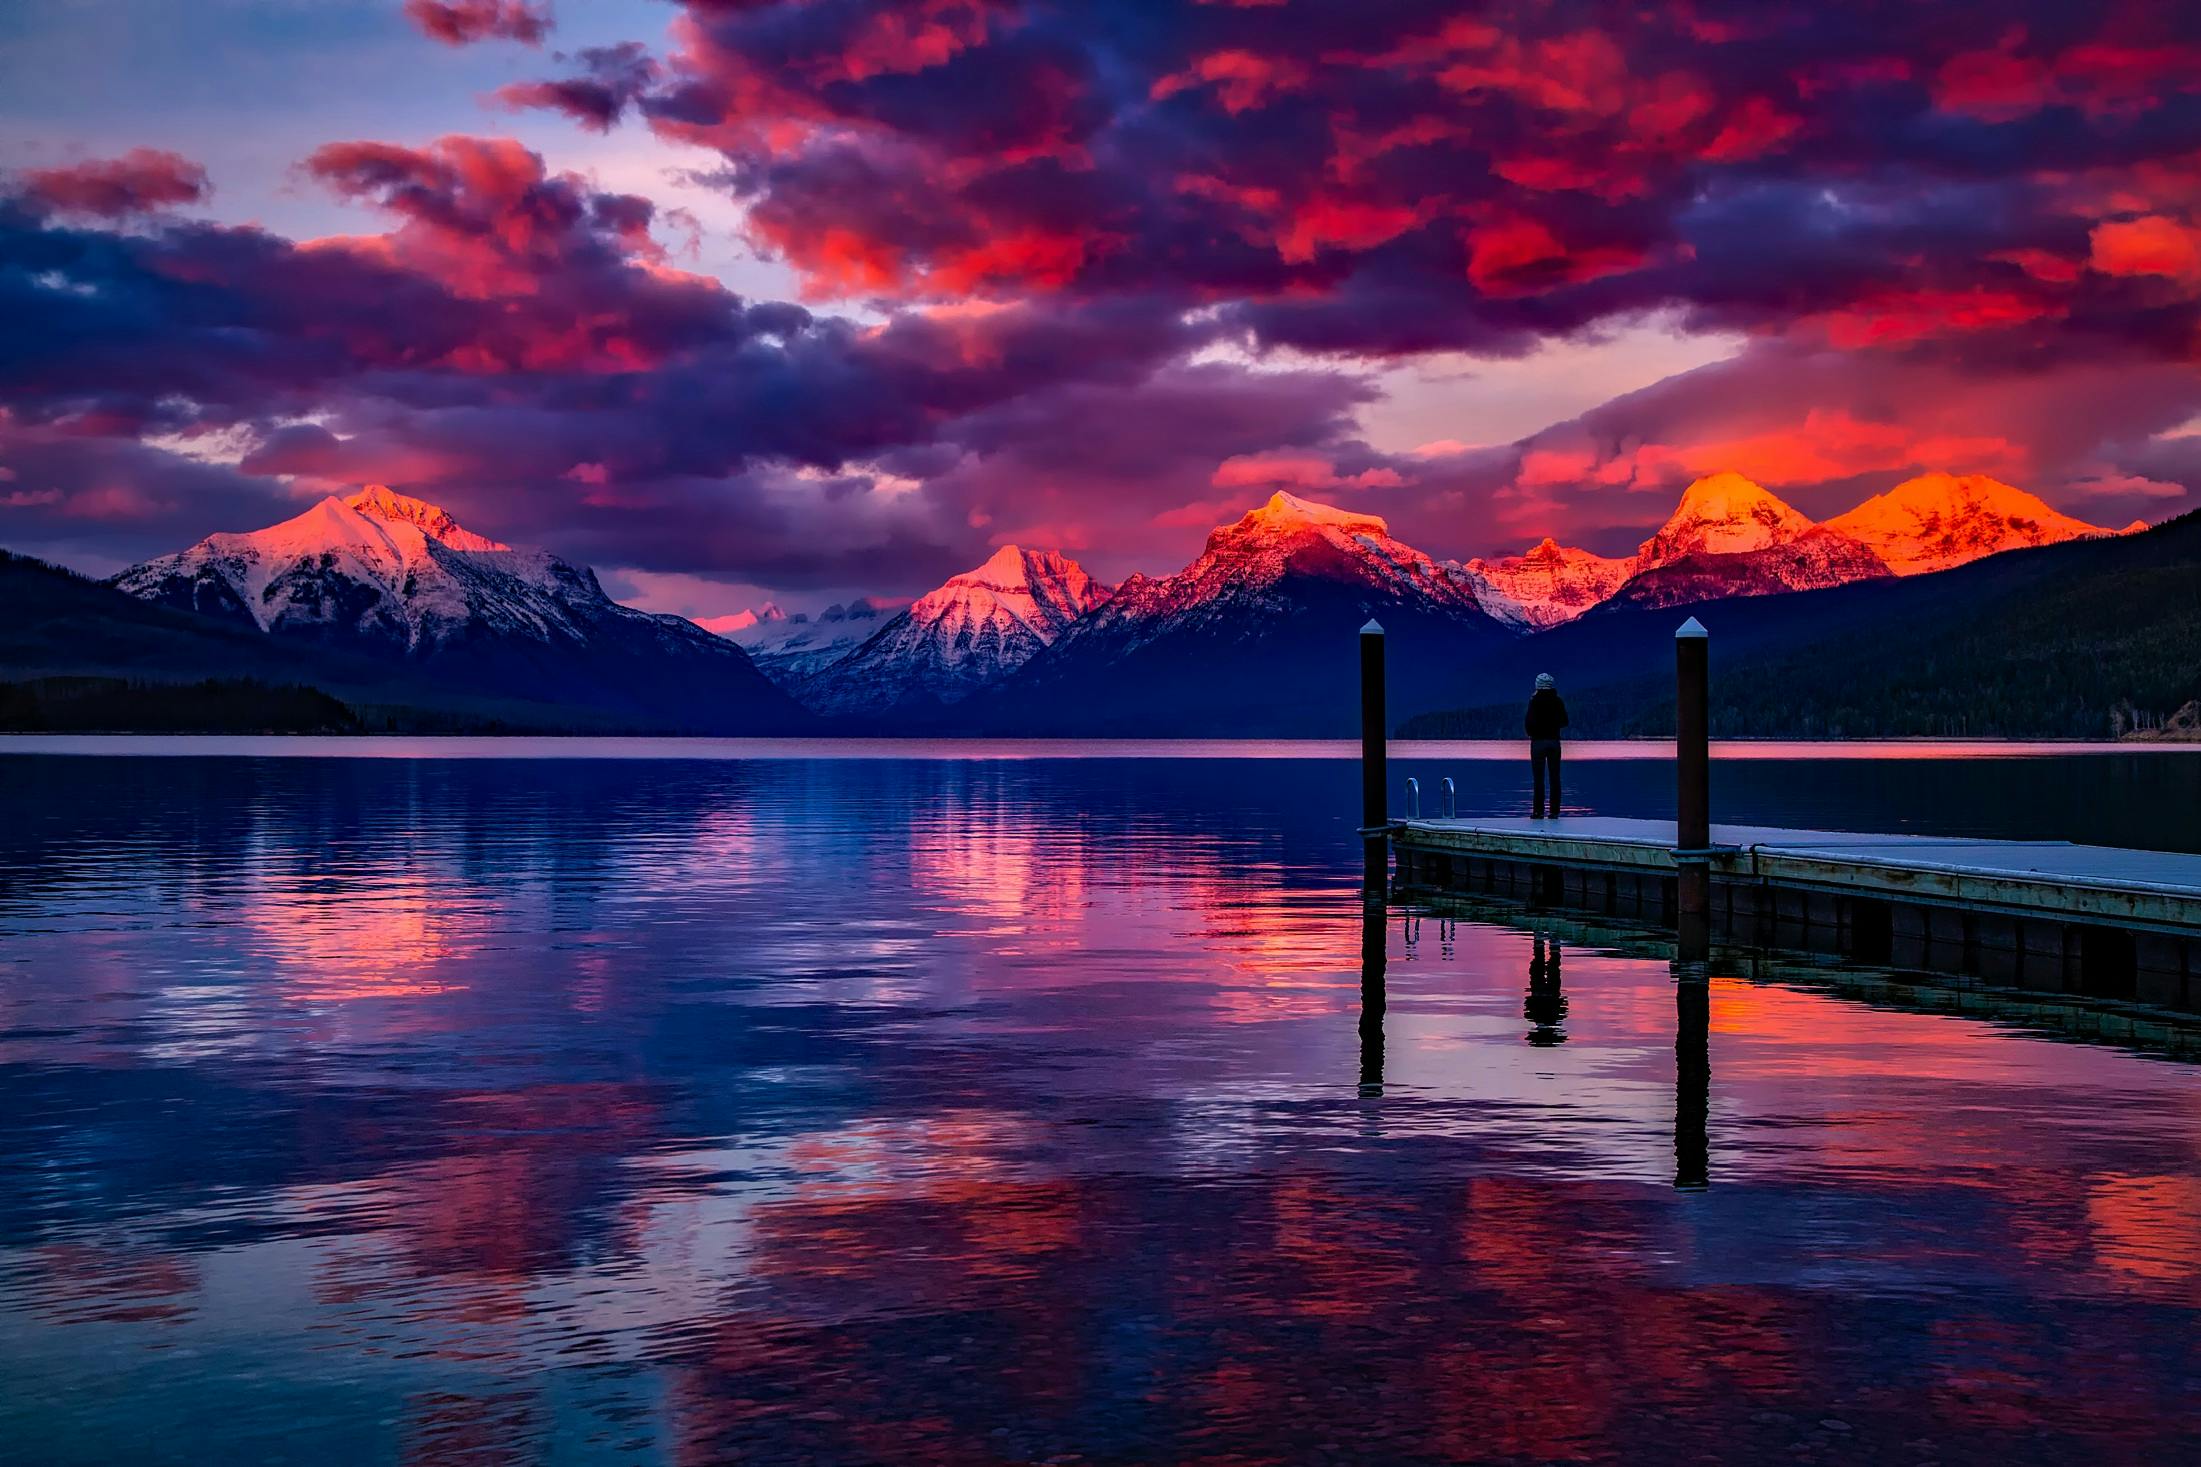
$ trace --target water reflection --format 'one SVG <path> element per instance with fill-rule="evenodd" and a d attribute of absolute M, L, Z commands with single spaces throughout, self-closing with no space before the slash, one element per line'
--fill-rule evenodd
<path fill-rule="evenodd" d="M 713 1461 L 1904 1460 L 2175 1460 L 2190 1454 L 2201 1276 L 2201 1100 L 2192 1066 L 1892 1002 L 1863 973 L 1676 967 L 1670 944 L 1537 912 L 1399 913 L 1361 890 L 1350 772 L 1272 765 L 1253 781 L 1170 761 L 562 764 L 56 760 L 0 787 L 0 1438 L 30 1460 Z"/>
<path fill-rule="evenodd" d="M 1677 958 L 1674 964 L 1675 1026 L 1675 1103 L 1674 1146 L 1676 1165 L 1674 1185 L 1681 1190 L 1701 1190 L 1709 1184 L 1710 1020 L 1710 987 L 1707 966 L 1703 961 Z"/>
<path fill-rule="evenodd" d="M 1366 1098 L 1379 1098 L 1383 1092 L 1387 949 L 1389 913 L 1382 893 L 1363 891 L 1361 920 L 1361 990 L 1359 1020 L 1359 1093 Z"/>
<path fill-rule="evenodd" d="M 1549 1047 L 1564 1043 L 1566 1037 L 1562 1028 L 1568 1005 L 1563 986 L 1562 944 L 1539 929 L 1533 932 L 1527 991 L 1522 1014 L 1533 1026 L 1526 1038 L 1528 1042 L 1539 1047 Z"/>

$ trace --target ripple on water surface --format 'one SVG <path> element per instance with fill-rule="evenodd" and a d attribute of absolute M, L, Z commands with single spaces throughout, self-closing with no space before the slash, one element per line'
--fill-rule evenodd
<path fill-rule="evenodd" d="M 2150 1045 L 2077 1042 L 2067 1015 L 2014 1001 L 1970 1011 L 1861 970 L 1723 960 L 1699 1004 L 1656 937 L 1498 906 L 1363 913 L 1352 827 L 1355 770 L 1332 759 L 90 759 L 14 757 L 0 791 L 0 1439 L 35 1461 L 1034 1461 L 2176 1461 L 2201 1447 L 2191 1392 L 2201 1291 L 2201 1093 L 2183 1028 Z M 1992 770 L 1915 762 L 1768 765 L 1722 783 L 1738 818 L 1918 826 L 1924 786 L 1949 828 L 2014 834 Z M 2034 833 L 2107 837 L 2182 793 L 2190 762 L 2075 760 L 2041 782 Z M 1583 765 L 1572 790 L 1613 814 L 1660 814 L 1658 766 L 1618 760 Z M 1511 766 L 1455 764 L 1467 803 L 1494 810 L 1513 797 Z"/>

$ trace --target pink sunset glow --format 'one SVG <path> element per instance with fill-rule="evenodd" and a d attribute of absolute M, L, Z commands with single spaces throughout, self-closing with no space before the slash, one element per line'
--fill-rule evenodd
<path fill-rule="evenodd" d="M 103 573 L 218 530 L 249 530 L 375 482 L 442 506 L 485 533 L 596 564 L 617 595 L 700 618 L 863 595 L 907 600 L 1008 545 L 1074 551 L 1105 582 L 1184 565 L 1206 534 L 1279 488 L 1323 494 L 1445 558 L 1515 557 L 1546 537 L 1608 558 L 1632 553 L 1691 480 L 1731 469 L 1822 519 L 1922 474 L 1990 475 L 2092 525 L 2164 518 L 2200 483 L 2201 139 L 2193 127 L 2201 21 L 2159 4 L 1977 6 L 1977 25 L 1889 6 L 1866 25 L 1799 5 L 1678 7 L 1177 5 L 1124 28 L 1105 9 L 1008 0 L 640 7 L 568 36 L 547 4 L 410 2 L 389 19 L 388 47 L 506 78 L 379 129 L 305 120 L 281 160 L 194 159 L 149 116 L 138 139 L 95 152 L 58 123 L 1 182 L 10 361 L 0 388 L 0 543 Z M 1511 364 L 1559 349 L 1582 354 L 1577 382 L 1499 410 Z M 257 222 L 275 167 L 288 208 L 338 227 L 290 232 Z"/>

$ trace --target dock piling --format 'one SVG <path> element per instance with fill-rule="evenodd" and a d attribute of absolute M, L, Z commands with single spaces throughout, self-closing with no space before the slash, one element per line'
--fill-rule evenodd
<path fill-rule="evenodd" d="M 1388 796 L 1385 645 L 1384 629 L 1372 618 L 1360 630 L 1361 715 L 1362 731 L 1362 802 L 1361 831 L 1364 843 L 1364 870 L 1367 889 L 1372 893 L 1383 893 L 1388 881 Z"/>
<path fill-rule="evenodd" d="M 1677 773 L 1676 874 L 1677 924 L 1686 956 L 1701 956 L 1709 942 L 1711 885 L 1710 848 L 1708 692 L 1708 631 L 1692 616 L 1676 631 L 1676 761 Z"/>

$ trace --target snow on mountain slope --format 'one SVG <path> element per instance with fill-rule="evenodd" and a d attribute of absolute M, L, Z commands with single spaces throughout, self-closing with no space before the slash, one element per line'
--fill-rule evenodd
<path fill-rule="evenodd" d="M 1132 576 L 1105 604 L 1080 620 L 985 699 L 975 717 L 990 730 L 1022 733 L 1219 734 L 1335 733 L 1352 726 L 1358 627 L 1372 616 L 1389 634 L 1393 689 L 1404 707 L 1449 676 L 1467 650 L 1509 637 L 1512 627 L 1491 614 L 1488 587 L 1464 565 L 1441 562 L 1391 537 L 1384 520 L 1280 493 L 1236 521 L 1212 530 L 1200 555 L 1178 573 L 1162 577 Z"/>
<path fill-rule="evenodd" d="M 1661 606 L 1816 589 L 1887 576 L 1891 571 L 1870 546 L 1814 520 L 1741 474 L 1721 472 L 1690 483 L 1670 519 L 1639 548 L 1631 574 L 1610 599 L 1611 604 Z"/>
<path fill-rule="evenodd" d="M 442 508 L 399 494 L 382 485 L 368 485 L 342 503 L 361 514 L 389 525 L 409 524 L 452 549 L 481 552 L 509 551 L 512 547 L 465 530 Z"/>
<path fill-rule="evenodd" d="M 1013 545 L 1000 548 L 984 565 L 954 577 L 910 605 L 856 649 L 809 674 L 799 694 L 811 708 L 836 713 L 876 713 L 916 698 L 951 704 L 1001 680 L 1053 642 L 1076 620 L 1108 601 L 1111 589 L 1093 580 L 1080 564 L 1056 552 L 1026 550 Z"/>
<path fill-rule="evenodd" d="M 1872 548 L 1900 576 L 1944 570 L 2001 551 L 2121 532 L 2094 525 L 2059 512 L 2034 495 L 1985 475 L 1955 475 L 1937 472 L 1914 477 L 1826 522 L 1827 528 L 1846 534 Z"/>
<path fill-rule="evenodd" d="M 435 666 L 437 674 L 479 690 L 551 703 L 577 703 L 665 727 L 736 731 L 750 726 L 793 727 L 801 713 L 760 675 L 738 648 L 679 617 L 648 613 L 621 605 L 605 594 L 592 571 L 544 552 L 511 548 L 460 527 L 445 510 L 372 485 L 347 499 L 326 498 L 289 520 L 257 532 L 215 534 L 182 551 L 130 567 L 111 583 L 141 600 L 244 623 L 284 639 Z"/>
<path fill-rule="evenodd" d="M 1564 623 L 1603 603 L 1658 605 L 1813 589 L 1892 574 L 1911 575 L 1947 569 L 1998 552 L 2089 536 L 2132 533 L 2149 527 L 2141 520 L 2115 532 L 2060 513 L 2035 496 L 1987 476 L 1932 473 L 1915 477 L 1833 519 L 1819 524 L 1742 474 L 1721 471 L 1690 483 L 1671 517 L 1627 559 L 1613 559 L 1546 540 L 1522 556 L 1469 560 L 1466 568 L 1488 584 L 1493 613 L 1533 631 Z"/>
<path fill-rule="evenodd" d="M 857 648 L 881 629 L 893 613 L 893 604 L 870 598 L 858 598 L 844 604 L 834 604 L 814 618 L 804 613 L 788 614 L 770 601 L 756 611 L 702 624 L 738 643 L 765 674 L 781 687 L 794 693 L 827 667 Z"/>
<path fill-rule="evenodd" d="M 323 640 L 380 643 L 406 650 L 447 639 L 480 618 L 539 633 L 567 620 L 561 597 L 601 593 L 590 574 L 541 553 L 518 551 L 462 529 L 443 510 L 374 485 L 347 499 L 325 498 L 295 517 L 257 532 L 215 534 L 187 549 L 131 567 L 114 579 L 118 589 L 154 602 L 250 621 L 263 630 L 315 636 Z"/>
<path fill-rule="evenodd" d="M 1541 629 L 1569 621 L 1609 598 L 1636 568 L 1632 558 L 1601 556 L 1587 550 L 1562 546 L 1549 536 L 1525 554 L 1494 559 L 1470 559 L 1466 567 L 1485 582 L 1491 593 L 1486 599 L 1495 615 L 1531 629 Z"/>
<path fill-rule="evenodd" d="M 1080 638 L 1104 631 L 1142 641 L 1159 632 L 1259 610 L 1276 601 L 1281 587 L 1294 576 L 1338 584 L 1386 599 L 1426 602 L 1432 609 L 1490 617 L 1486 584 L 1465 566 L 1437 560 L 1390 537 L 1386 521 L 1379 517 L 1348 512 L 1278 491 L 1267 503 L 1211 533 L 1200 556 L 1177 574 L 1156 579 L 1136 574 L 1124 583 L 1107 606 L 1075 635 Z"/>
<path fill-rule="evenodd" d="M 1608 600 L 1607 605 L 1664 606 L 1828 588 L 1862 580 L 1885 579 L 1893 573 L 1867 546 L 1820 525 L 1811 525 L 1793 537 L 1748 551 L 1687 553 L 1638 571 Z"/>
<path fill-rule="evenodd" d="M 1662 527 L 1638 549 L 1637 570 L 1644 570 L 1690 555 L 1720 555 L 1746 553 L 1794 541 L 1815 525 L 1812 520 L 1758 484 L 1735 472 L 1722 472 L 1697 479 L 1686 488 L 1677 507 Z"/>

